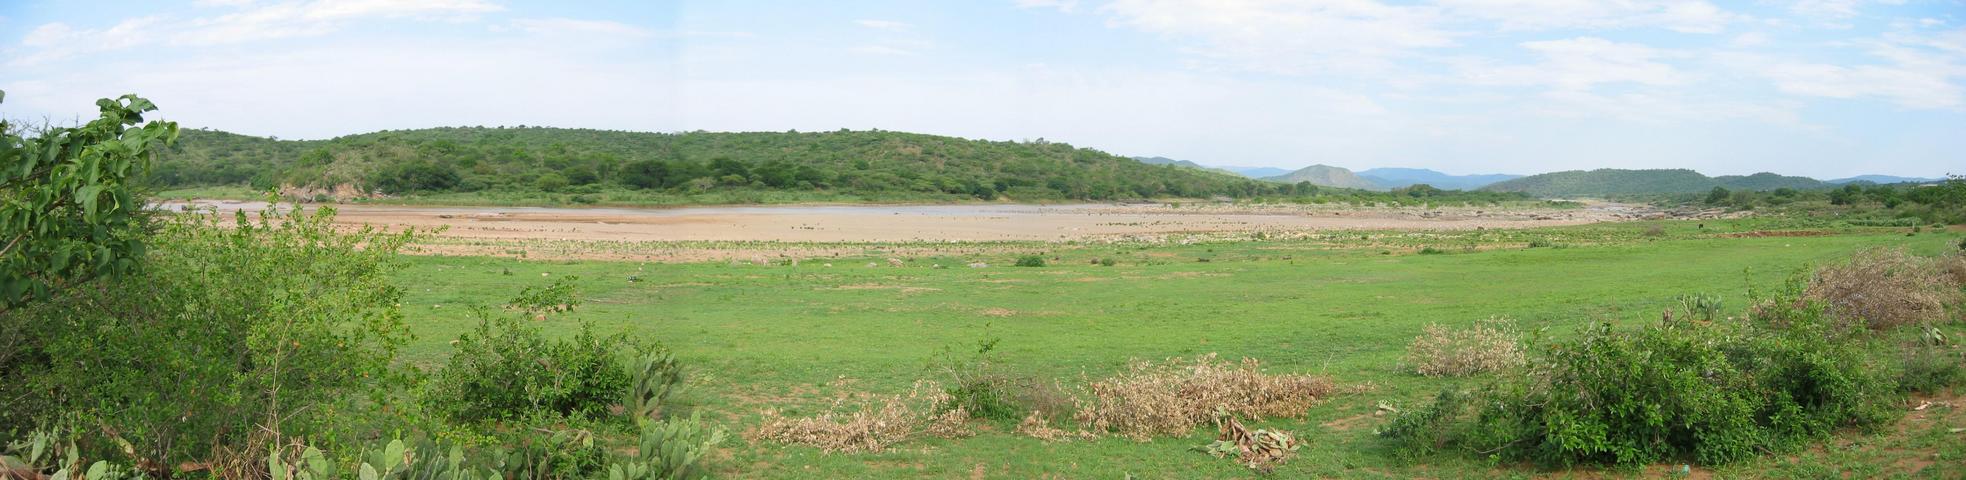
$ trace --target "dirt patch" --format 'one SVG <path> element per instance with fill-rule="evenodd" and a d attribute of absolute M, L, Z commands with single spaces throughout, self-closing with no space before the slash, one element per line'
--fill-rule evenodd
<path fill-rule="evenodd" d="M 1812 237 L 1831 236 L 1836 232 L 1808 230 L 1795 230 L 1793 231 L 1756 231 L 1733 233 L 1718 235 L 1723 238 L 1756 238 L 1779 237 Z"/>
<path fill-rule="evenodd" d="M 843 285 L 832 287 L 821 287 L 820 290 L 896 290 L 904 294 L 920 293 L 925 292 L 942 291 L 938 288 L 871 284 L 854 284 L 850 285 Z"/>

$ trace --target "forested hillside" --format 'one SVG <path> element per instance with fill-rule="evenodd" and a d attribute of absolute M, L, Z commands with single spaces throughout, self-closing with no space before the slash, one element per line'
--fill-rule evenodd
<path fill-rule="evenodd" d="M 1779 188 L 1804 189 L 1824 187 L 1825 183 L 1805 177 L 1784 176 L 1771 173 L 1758 173 L 1753 175 L 1710 177 L 1688 169 L 1652 169 L 1644 170 L 1599 169 L 1587 171 L 1566 171 L 1541 174 L 1495 183 L 1481 189 L 1499 192 L 1520 192 L 1539 197 L 1565 197 L 1660 194 L 1705 192 L 1717 187 L 1741 190 L 1771 190 Z"/>
<path fill-rule="evenodd" d="M 528 127 L 504 128 L 477 127 L 387 131 L 314 141 L 277 140 L 206 130 L 187 130 L 179 144 L 160 158 L 154 171 L 157 188 L 232 185 L 269 189 L 284 185 L 326 187 L 354 184 L 359 190 L 392 195 L 418 195 L 466 192 L 512 192 L 583 193 L 633 191 L 676 196 L 734 191 L 786 191 L 821 192 L 848 197 L 895 199 L 1111 199 L 1269 195 L 1286 188 L 1212 171 L 1143 164 L 1131 159 L 1060 143 L 986 141 L 886 131 L 687 133 L 655 133 Z"/>

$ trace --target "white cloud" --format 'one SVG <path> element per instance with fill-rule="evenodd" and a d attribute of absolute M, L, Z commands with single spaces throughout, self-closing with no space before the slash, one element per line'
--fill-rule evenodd
<path fill-rule="evenodd" d="M 1539 53 L 1544 58 L 1541 62 L 1523 65 L 1491 66 L 1474 65 L 1463 68 L 1463 77 L 1471 83 L 1482 85 L 1523 86 L 1546 86 L 1559 91 L 1586 91 L 1600 84 L 1627 83 L 1655 86 L 1675 86 L 1689 84 L 1691 76 L 1672 65 L 1659 60 L 1676 54 L 1640 44 L 1615 42 L 1593 37 L 1579 37 L 1571 39 L 1525 42 L 1520 47 Z"/>
<path fill-rule="evenodd" d="M 1393 61 L 1415 49 L 1453 46 L 1453 35 L 1436 27 L 1439 19 L 1432 8 L 1388 5 L 1372 0 L 1341 0 L 1326 2 L 1296 2 L 1272 0 L 1225 2 L 1203 0 L 1117 0 L 1099 9 L 1112 16 L 1108 23 L 1195 42 L 1186 50 L 1213 64 L 1235 69 L 1283 74 L 1370 73 L 1387 71 Z"/>
<path fill-rule="evenodd" d="M 911 24 L 901 22 L 875 19 L 861 19 L 854 22 L 863 27 L 880 30 L 904 30 L 912 28 Z"/>
<path fill-rule="evenodd" d="M 237 7 L 248 6 L 256 2 L 253 0 L 194 0 L 193 5 L 199 7 Z"/>
<path fill-rule="evenodd" d="M 117 50 L 148 44 L 184 46 L 207 46 L 292 37 L 316 36 L 339 30 L 348 22 L 370 19 L 466 20 L 483 13 L 498 11 L 503 8 L 480 0 L 317 0 L 308 2 L 293 2 L 243 8 L 223 15 L 183 19 L 161 16 L 133 18 L 104 29 L 77 28 L 58 22 L 39 26 L 23 39 L 22 44 L 28 50 L 9 61 L 9 65 L 30 65 L 80 54 Z"/>
<path fill-rule="evenodd" d="M 1538 30 L 1547 29 L 1655 27 L 1690 33 L 1716 33 L 1724 30 L 1727 24 L 1741 17 L 1704 0 L 1632 0 L 1616 1 L 1594 0 L 1441 0 L 1437 3 L 1448 13 L 1458 18 L 1495 22 L 1504 30 Z"/>
<path fill-rule="evenodd" d="M 1722 57 L 1737 67 L 1768 79 L 1781 92 L 1793 95 L 1845 99 L 1875 98 L 1889 101 L 1901 107 L 1912 109 L 1966 109 L 1966 88 L 1960 84 L 1966 80 L 1966 29 L 1927 35 L 1897 33 L 1886 35 L 1880 39 L 1855 42 L 1870 56 L 1881 61 L 1867 64 L 1838 64 L 1794 58 L 1759 55 L 1734 55 Z"/>

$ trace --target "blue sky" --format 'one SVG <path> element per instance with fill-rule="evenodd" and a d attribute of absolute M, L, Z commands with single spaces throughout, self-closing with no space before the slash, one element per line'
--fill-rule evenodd
<path fill-rule="evenodd" d="M 1049 139 L 1126 155 L 1166 156 L 1216 165 L 1298 167 L 1319 162 L 1358 169 L 1382 166 L 1426 167 L 1453 173 L 1525 173 L 1584 168 L 1693 168 L 1712 175 L 1768 171 L 1826 177 L 1871 173 L 1926 176 L 1966 172 L 1966 3 L 1961 0 L 1829 0 L 1713 2 L 1698 0 L 1216 0 L 1087 0 L 750 2 L 746 1 L 524 2 L 497 0 L 407 0 L 47 2 L 0 1 L 0 114 L 12 118 L 69 120 L 90 115 L 94 98 L 134 92 L 152 99 L 182 125 L 288 138 L 322 138 L 378 130 L 460 125 L 538 125 L 648 131 L 803 131 L 873 128 L 1002 140 Z"/>

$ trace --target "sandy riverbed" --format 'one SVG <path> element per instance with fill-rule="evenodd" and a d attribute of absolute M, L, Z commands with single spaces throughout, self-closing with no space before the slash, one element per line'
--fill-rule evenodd
<path fill-rule="evenodd" d="M 1637 218 L 1645 213 L 1630 205 L 1596 204 L 1576 209 L 1384 208 L 1333 206 L 1134 205 L 1091 204 L 1051 206 L 1023 205 L 823 206 L 698 207 L 665 209 L 586 208 L 337 206 L 336 223 L 351 225 L 367 224 L 391 228 L 445 229 L 441 236 L 464 239 L 608 241 L 631 242 L 695 241 L 863 242 L 1060 241 L 1151 234 L 1268 231 L 1339 230 L 1455 230 L 1481 228 L 1519 228 L 1570 225 Z M 227 211 L 264 209 L 267 205 L 257 202 L 198 201 L 164 204 L 170 211 L 189 206 Z"/>

